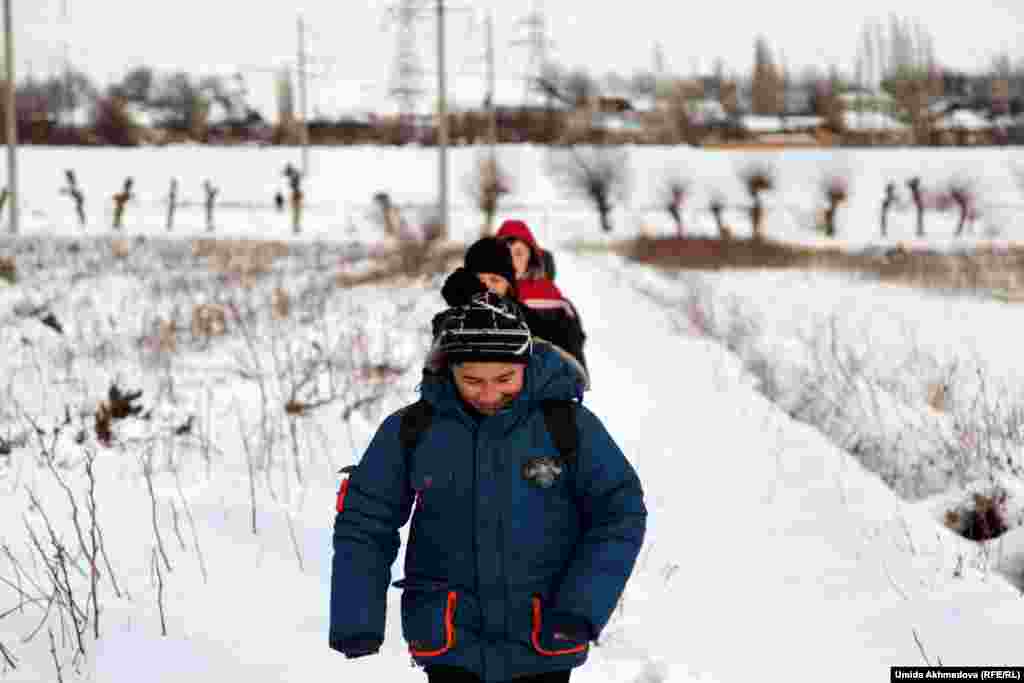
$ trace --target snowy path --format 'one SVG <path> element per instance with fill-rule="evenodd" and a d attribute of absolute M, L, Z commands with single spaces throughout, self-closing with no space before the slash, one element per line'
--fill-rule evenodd
<path fill-rule="evenodd" d="M 752 389 L 729 353 L 706 340 L 676 332 L 665 311 L 615 273 L 614 259 L 581 257 L 559 252 L 559 284 L 584 315 L 594 388 L 584 400 L 599 415 L 644 479 L 651 518 L 647 547 L 627 594 L 622 622 L 610 625 L 604 639 L 610 643 L 578 677 L 580 681 L 608 679 L 598 674 L 602 660 L 651 654 L 670 663 L 669 680 L 686 680 L 673 661 L 724 683 L 786 673 L 787 681 L 820 680 L 821 672 L 841 665 L 837 680 L 882 680 L 892 664 L 922 664 L 911 629 L 915 627 L 931 654 L 959 664 L 957 643 L 973 619 L 1005 619 L 1007 624 L 1022 623 L 1024 601 L 1000 578 L 951 580 L 956 538 L 940 538 L 932 521 L 896 500 L 883 485 L 814 430 L 788 419 Z M 945 609 L 961 591 L 991 595 L 993 609 L 979 615 Z M 992 658 L 974 664 L 1005 662 L 1005 653 L 1016 651 L 1009 638 L 991 645 Z M 881 618 L 892 610 L 907 618 Z"/>

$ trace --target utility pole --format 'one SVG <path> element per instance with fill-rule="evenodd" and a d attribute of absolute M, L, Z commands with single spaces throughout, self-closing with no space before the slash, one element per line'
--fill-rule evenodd
<path fill-rule="evenodd" d="M 73 101 L 71 76 L 70 57 L 70 49 L 68 37 L 70 31 L 69 8 L 69 0 L 62 0 L 62 19 L 64 34 L 64 39 L 62 43 L 63 53 L 63 104 L 67 109 L 68 119 L 67 123 L 71 125 L 75 125 L 74 115 L 75 105 Z"/>
<path fill-rule="evenodd" d="M 438 110 L 439 120 L 438 129 L 439 159 L 439 209 L 442 228 L 442 239 L 446 239 L 449 234 L 448 173 L 448 125 L 446 89 L 445 38 L 445 0 L 437 0 L 437 48 L 438 70 Z"/>
<path fill-rule="evenodd" d="M 493 164 L 495 156 L 494 147 L 496 142 L 497 130 L 495 99 L 495 63 L 493 37 L 493 17 L 489 11 L 486 18 L 487 62 L 487 91 L 486 100 L 489 118 L 488 141 L 491 159 Z"/>
<path fill-rule="evenodd" d="M 4 56 L 6 65 L 5 118 L 8 170 L 9 213 L 10 217 L 10 233 L 16 235 L 19 231 L 19 199 L 17 183 L 17 139 L 16 116 L 16 92 L 12 13 L 11 4 L 12 0 L 4 0 L 5 45 Z"/>
<path fill-rule="evenodd" d="M 298 27 L 298 50 L 299 90 L 302 125 L 300 134 L 301 140 L 301 171 L 303 179 L 309 176 L 309 136 L 307 102 L 307 76 L 305 42 L 305 23 L 300 14 L 297 21 Z"/>

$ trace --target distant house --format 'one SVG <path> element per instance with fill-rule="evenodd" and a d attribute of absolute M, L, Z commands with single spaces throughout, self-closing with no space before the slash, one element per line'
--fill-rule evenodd
<path fill-rule="evenodd" d="M 756 144 L 775 146 L 819 146 L 825 138 L 820 134 L 824 126 L 824 118 L 816 116 L 779 116 L 747 114 L 739 117 L 739 127 L 744 138 Z"/>
<path fill-rule="evenodd" d="M 995 138 L 996 126 L 981 114 L 975 111 L 967 109 L 955 109 L 944 114 L 933 122 L 932 127 L 935 134 L 935 139 L 938 144 L 955 145 L 992 144 Z"/>
<path fill-rule="evenodd" d="M 843 115 L 844 141 L 850 144 L 908 144 L 912 138 L 911 128 L 888 114 L 881 111 L 871 110 L 844 110 Z"/>

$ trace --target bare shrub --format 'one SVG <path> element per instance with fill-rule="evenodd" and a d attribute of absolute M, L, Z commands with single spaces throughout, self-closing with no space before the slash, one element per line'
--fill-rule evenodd
<path fill-rule="evenodd" d="M 251 287 L 257 277 L 270 271 L 275 261 L 288 255 L 289 248 L 287 243 L 279 241 L 197 239 L 192 242 L 192 254 L 197 257 L 206 257 L 208 266 L 212 271 L 237 278 L 245 287 Z"/>
<path fill-rule="evenodd" d="M 224 307 L 218 304 L 205 303 L 194 305 L 192 310 L 191 331 L 193 339 L 208 339 L 212 337 L 221 336 L 226 333 L 226 316 Z"/>
<path fill-rule="evenodd" d="M 554 150 L 546 159 L 546 171 L 552 179 L 567 195 L 582 198 L 590 202 L 599 214 L 602 230 L 607 233 L 613 231 L 609 216 L 616 202 L 627 198 L 631 189 L 631 174 L 628 151 L 614 146 L 586 147 L 570 146 L 565 149 Z"/>
<path fill-rule="evenodd" d="M 5 257 L 0 255 L 0 280 L 4 280 L 10 284 L 16 284 L 17 280 L 17 272 L 15 259 L 13 256 Z"/>
<path fill-rule="evenodd" d="M 764 192 L 775 190 L 777 182 L 777 174 L 774 168 L 765 162 L 757 161 L 748 164 L 739 170 L 739 175 L 752 201 L 750 209 L 750 215 L 753 239 L 758 240 L 763 239 L 763 227 L 764 209 L 761 197 Z"/>
<path fill-rule="evenodd" d="M 494 220 L 501 198 L 512 192 L 512 180 L 507 170 L 494 155 L 482 155 L 477 159 L 474 171 L 467 174 L 464 183 L 466 192 L 483 215 L 484 220 L 481 230 L 481 237 L 492 233 Z"/>
<path fill-rule="evenodd" d="M 958 534 L 968 539 L 981 542 L 997 538 L 1009 530 L 1006 507 L 1008 495 L 1004 489 L 997 488 L 987 493 L 973 493 L 969 502 L 964 503 L 946 512 L 944 518 L 945 525 Z"/>

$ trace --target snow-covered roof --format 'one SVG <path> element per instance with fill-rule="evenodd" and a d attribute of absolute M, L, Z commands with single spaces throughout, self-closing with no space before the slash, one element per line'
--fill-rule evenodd
<path fill-rule="evenodd" d="M 610 113 L 595 113 L 592 117 L 591 122 L 592 126 L 597 129 L 613 132 L 630 131 L 638 131 L 642 130 L 642 126 L 633 117 L 629 115 Z"/>
<path fill-rule="evenodd" d="M 815 128 L 821 125 L 823 121 L 822 117 L 812 116 L 788 116 L 744 115 L 740 120 L 742 127 L 752 132 L 764 133 L 779 132 L 796 132 Z"/>
<path fill-rule="evenodd" d="M 650 95 L 644 95 L 640 96 L 627 96 L 626 98 L 630 103 L 634 110 L 640 112 L 653 112 L 659 109 L 657 97 Z"/>
<path fill-rule="evenodd" d="M 948 130 L 952 129 L 959 130 L 987 130 L 993 128 L 993 124 L 977 112 L 965 109 L 958 109 L 944 115 L 935 123 L 935 127 L 939 129 Z"/>
<path fill-rule="evenodd" d="M 148 109 L 136 103 L 130 103 L 126 105 L 125 110 L 135 124 L 145 128 L 151 128 L 156 126 L 156 119 Z"/>
<path fill-rule="evenodd" d="M 58 112 L 56 119 L 57 124 L 61 126 L 74 127 L 84 127 L 90 125 L 92 121 L 92 111 L 91 106 L 87 106 L 80 105 L 72 109 Z"/>
<path fill-rule="evenodd" d="M 1007 128 L 1024 126 L 1024 114 L 1021 114 L 1014 116 L 1008 114 L 1004 114 L 996 118 L 992 121 L 993 125 L 997 127 Z"/>
<path fill-rule="evenodd" d="M 853 131 L 876 131 L 880 130 L 895 131 L 907 130 L 909 126 L 882 112 L 870 111 L 852 111 L 848 110 L 843 112 L 845 129 Z"/>
<path fill-rule="evenodd" d="M 711 98 L 699 98 L 701 99 L 688 100 L 686 104 L 687 110 L 694 116 L 698 123 L 702 123 L 725 120 L 728 116 L 721 101 Z"/>

